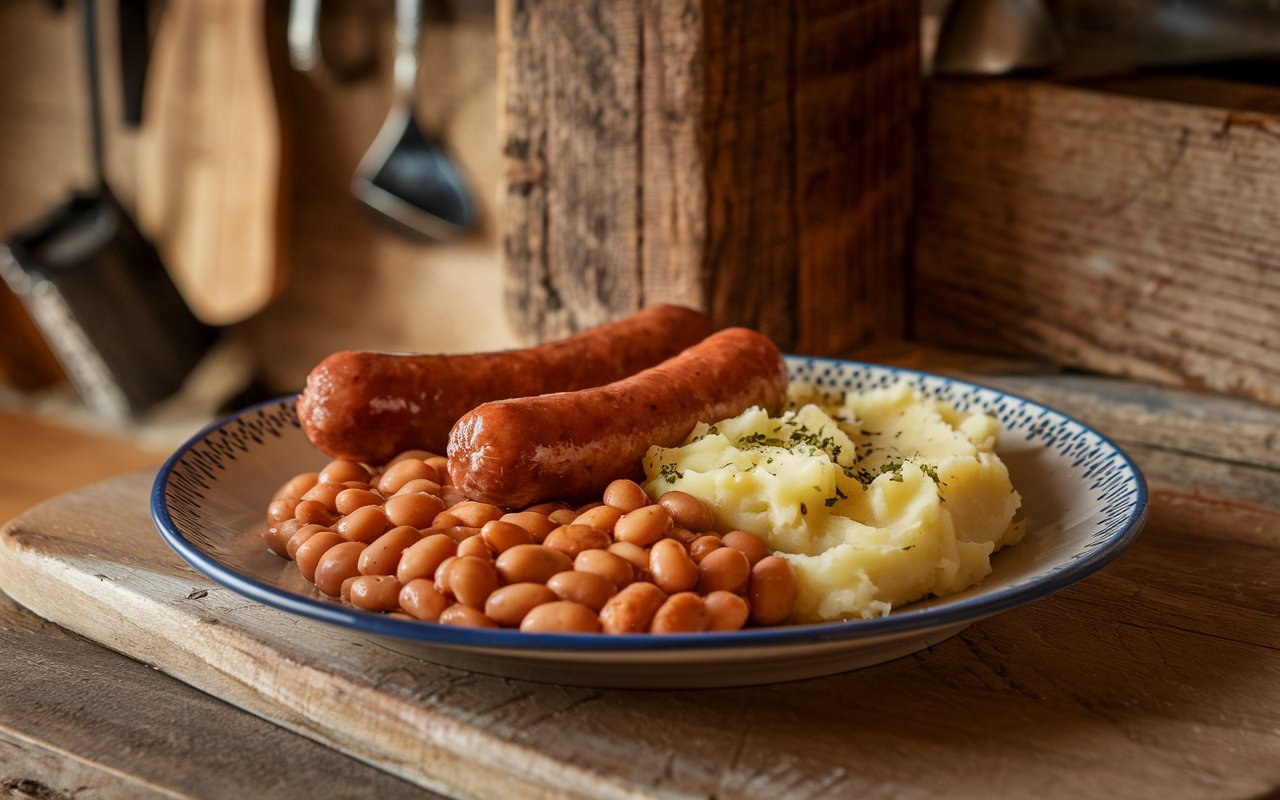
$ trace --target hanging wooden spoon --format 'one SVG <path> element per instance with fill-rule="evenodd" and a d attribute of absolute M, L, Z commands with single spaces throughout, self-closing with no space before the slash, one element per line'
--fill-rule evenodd
<path fill-rule="evenodd" d="M 139 141 L 138 212 L 140 224 L 156 244 L 193 313 L 209 324 L 235 323 L 261 310 L 283 286 L 286 259 L 285 186 L 281 127 L 267 51 L 266 4 L 239 0 L 169 0 L 157 35 L 147 87 L 143 129 Z"/>

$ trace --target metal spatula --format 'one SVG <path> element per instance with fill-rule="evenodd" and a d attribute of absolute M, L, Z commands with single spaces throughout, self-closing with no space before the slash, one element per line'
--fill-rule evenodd
<path fill-rule="evenodd" d="M 456 166 L 437 144 L 423 132 L 416 119 L 414 107 L 420 33 L 421 0 L 396 0 L 396 31 L 397 51 L 394 66 L 395 97 L 392 109 L 369 150 L 359 164 L 353 183 L 353 192 L 362 202 L 405 230 L 432 240 L 445 241 L 458 237 L 475 226 L 475 216 L 471 196 Z"/>

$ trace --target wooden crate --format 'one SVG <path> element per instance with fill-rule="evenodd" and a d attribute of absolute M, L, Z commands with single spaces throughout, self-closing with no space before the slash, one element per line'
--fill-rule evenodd
<path fill-rule="evenodd" d="M 594 2 L 501 0 L 498 6 L 499 80 L 506 171 L 503 231 L 509 310 L 514 324 L 529 340 L 545 339 L 605 321 L 650 302 L 678 302 L 708 310 L 718 325 L 749 324 L 769 334 L 784 348 L 832 354 L 877 337 L 901 335 L 905 318 L 904 273 L 913 180 L 913 133 L 919 93 L 918 4 L 881 0 L 726 3 L 721 0 L 598 0 Z"/>
<path fill-rule="evenodd" d="M 1154 77 L 1077 86 L 1017 80 L 936 80 L 927 91 L 918 215 L 913 302 L 915 336 L 927 342 L 1013 354 L 1042 356 L 1065 365 L 1164 383 L 1198 386 L 1280 405 L 1280 89 L 1177 77 Z"/>

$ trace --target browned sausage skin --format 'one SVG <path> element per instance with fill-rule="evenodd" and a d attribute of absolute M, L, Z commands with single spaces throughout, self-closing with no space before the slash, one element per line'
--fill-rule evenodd
<path fill-rule="evenodd" d="M 467 355 L 390 354 L 365 351 L 343 351 L 327 357 L 312 370 L 296 407 L 302 428 L 314 446 L 334 458 L 380 464 L 406 449 L 423 449 L 441 453 L 446 449 L 450 429 L 462 415 L 483 403 L 500 399 L 587 388 L 618 380 L 657 364 L 704 338 L 711 330 L 707 318 L 696 310 L 661 304 L 647 308 L 625 318 L 558 341 L 521 350 Z"/>
<path fill-rule="evenodd" d="M 776 413 L 784 403 L 788 377 L 782 354 L 767 337 L 747 329 L 731 328 L 713 335 L 659 365 L 627 378 L 598 388 L 486 403 L 461 418 L 451 433 L 448 451 L 450 478 L 469 497 L 505 507 L 521 507 L 547 499 L 574 499 L 600 493 L 615 478 L 635 476 L 649 445 L 676 446 L 700 420 L 710 422 L 731 417 L 756 404 Z"/>

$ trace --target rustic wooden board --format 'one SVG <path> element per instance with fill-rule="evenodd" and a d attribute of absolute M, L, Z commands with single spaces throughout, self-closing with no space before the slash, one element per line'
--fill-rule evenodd
<path fill-rule="evenodd" d="M 518 331 L 533 341 L 563 335 L 657 302 L 676 302 L 707 310 L 717 325 L 746 324 L 763 331 L 787 349 L 831 355 L 877 337 L 900 335 L 905 327 L 904 269 L 913 181 L 914 123 L 919 97 L 917 4 L 883 0 L 737 4 L 714 0 L 605 0 L 587 5 L 551 0 L 498 3 L 499 76 L 507 167 L 503 229 L 509 312 Z"/>
<path fill-rule="evenodd" d="M 926 652 L 854 673 L 801 683 L 715 691 L 608 691 L 540 685 L 476 675 L 428 664 L 407 648 L 287 616 L 211 584 L 178 562 L 152 530 L 145 508 L 150 475 L 141 473 L 64 496 L 15 519 L 0 536 L 0 585 L 44 616 L 132 655 L 213 694 L 424 786 L 465 796 L 698 797 L 894 797 L 1078 796 L 1252 797 L 1280 791 L 1280 619 L 1275 610 L 1280 533 L 1280 473 L 1266 437 L 1232 466 L 1260 496 L 1251 500 L 1200 488 L 1217 480 L 1225 445 L 1205 451 L 1207 442 L 1280 429 L 1280 413 L 1234 400 L 1201 407 L 1188 392 L 1129 396 L 1109 384 L 1043 382 L 1046 392 L 1089 412 L 1106 432 L 1122 433 L 1155 489 L 1150 526 L 1126 554 L 1096 576 L 1041 602 L 986 620 Z M 1182 442 L 1170 424 L 1203 428 L 1205 441 Z"/>
<path fill-rule="evenodd" d="M 0 796 L 47 798 L 135 798 L 193 796 L 209 798 L 402 797 L 415 789 L 396 778 L 240 710 L 157 671 L 45 621 L 0 594 L 0 759 Z"/>
<path fill-rule="evenodd" d="M 1165 383 L 1201 386 L 1280 405 L 1280 89 L 1227 83 L 1153 78 L 1113 85 L 1127 94 L 1028 81 L 934 81 L 929 90 L 916 252 L 914 325 L 923 340 L 948 346 L 1046 356 L 1062 364 Z M 1164 100 L 1135 96 L 1144 86 Z"/>

